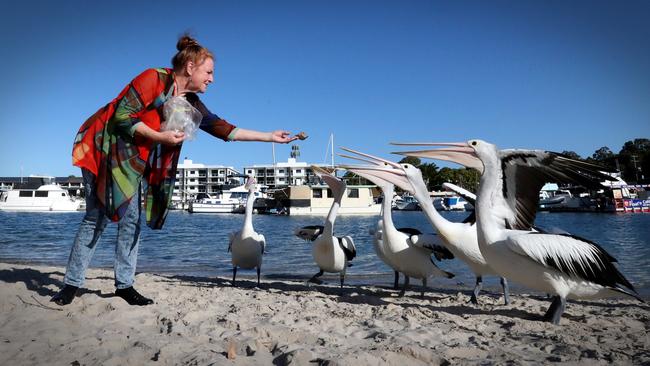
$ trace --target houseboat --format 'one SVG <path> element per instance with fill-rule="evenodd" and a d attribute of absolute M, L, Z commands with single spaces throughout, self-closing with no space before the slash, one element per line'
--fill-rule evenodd
<path fill-rule="evenodd" d="M 14 189 L 3 191 L 0 195 L 0 210 L 6 211 L 43 212 L 73 212 L 81 209 L 82 200 L 76 199 L 70 196 L 67 190 L 56 184 L 45 184 L 35 189 Z"/>
<path fill-rule="evenodd" d="M 290 215 L 327 215 L 333 203 L 334 199 L 331 191 L 327 185 L 315 184 L 317 185 L 290 186 L 274 193 L 275 207 L 277 211 L 286 213 Z M 381 204 L 376 201 L 373 194 L 376 190 L 376 186 L 368 185 L 349 185 L 344 196 L 341 201 L 341 205 L 338 214 L 341 215 L 378 215 L 380 212 Z"/>

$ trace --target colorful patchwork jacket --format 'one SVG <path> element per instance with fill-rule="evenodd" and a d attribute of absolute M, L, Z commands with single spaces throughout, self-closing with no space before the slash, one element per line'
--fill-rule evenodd
<path fill-rule="evenodd" d="M 72 153 L 73 165 L 91 171 L 96 177 L 96 194 L 102 208 L 111 220 L 118 221 L 123 215 L 130 202 L 136 195 L 143 177 L 145 178 L 145 207 L 147 224 L 154 229 L 162 229 L 173 191 L 177 164 L 180 154 L 181 146 L 168 146 L 155 143 L 135 134 L 136 125 L 142 123 L 159 132 L 163 117 L 162 112 L 164 102 L 173 95 L 174 81 L 171 68 L 147 69 L 130 82 L 115 99 L 100 109 L 82 124 L 75 138 Z M 228 141 L 234 133 L 236 127 L 212 113 L 204 105 L 196 94 L 188 93 L 185 98 L 204 115 L 200 128 L 214 136 Z"/>

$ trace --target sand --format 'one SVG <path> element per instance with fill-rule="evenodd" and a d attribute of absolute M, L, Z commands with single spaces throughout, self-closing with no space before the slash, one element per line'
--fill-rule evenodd
<path fill-rule="evenodd" d="M 650 306 L 631 299 L 615 299 L 592 301 L 570 301 L 559 327 L 538 320 L 550 303 L 545 296 L 512 294 L 512 304 L 504 306 L 498 293 L 489 293 L 479 297 L 480 305 L 469 305 L 467 291 L 436 290 L 434 282 L 421 300 L 418 286 L 401 298 L 390 287 L 350 286 L 340 290 L 334 280 L 322 285 L 309 285 L 303 282 L 264 280 L 258 289 L 252 277 L 242 278 L 234 288 L 226 278 L 172 276 L 138 273 L 135 287 L 143 294 L 156 300 L 154 305 L 135 308 L 114 295 L 112 270 L 89 269 L 85 288 L 72 304 L 61 308 L 48 300 L 62 286 L 63 268 L 0 263 L 0 365 L 176 365 L 180 364 L 197 365 L 352 365 L 533 364 L 559 362 L 566 364 L 650 364 Z"/>

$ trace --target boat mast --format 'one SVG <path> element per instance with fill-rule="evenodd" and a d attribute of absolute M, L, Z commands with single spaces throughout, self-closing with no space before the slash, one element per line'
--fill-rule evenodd
<path fill-rule="evenodd" d="M 331 167 L 334 168 L 334 134 L 332 133 L 330 137 L 331 143 Z"/>

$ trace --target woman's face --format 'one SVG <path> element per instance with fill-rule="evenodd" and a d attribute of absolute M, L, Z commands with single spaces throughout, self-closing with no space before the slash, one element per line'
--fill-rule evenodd
<path fill-rule="evenodd" d="M 193 92 L 198 93 L 204 93 L 207 89 L 208 85 L 213 82 L 214 68 L 214 62 L 212 58 L 206 57 L 201 64 L 197 65 L 188 65 L 188 71 L 191 71 L 191 80 L 190 84 L 188 88 Z"/>

